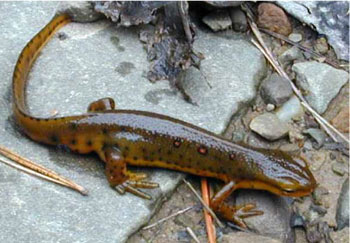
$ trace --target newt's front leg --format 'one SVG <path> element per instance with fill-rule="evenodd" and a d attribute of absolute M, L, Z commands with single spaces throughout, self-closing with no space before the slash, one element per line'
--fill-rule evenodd
<path fill-rule="evenodd" d="M 137 196 L 147 199 L 151 199 L 151 196 L 139 190 L 138 188 L 146 188 L 150 189 L 155 188 L 160 186 L 156 183 L 143 180 L 148 176 L 146 174 L 140 173 L 134 173 L 127 170 L 127 165 L 124 159 L 123 159 L 119 150 L 114 148 L 104 148 L 104 154 L 106 165 L 106 175 L 109 182 L 110 186 L 116 189 L 120 194 L 124 194 L 125 192 L 129 192 Z"/>
<path fill-rule="evenodd" d="M 232 206 L 225 203 L 224 200 L 235 190 L 239 188 L 239 182 L 238 184 L 233 181 L 230 181 L 218 192 L 216 194 L 212 199 L 210 203 L 210 207 L 217 213 L 226 220 L 231 221 L 243 228 L 248 228 L 243 221 L 243 219 L 249 217 L 254 216 L 261 215 L 264 213 L 258 210 L 254 210 L 256 206 L 255 204 L 251 203 L 243 205 L 236 205 Z"/>

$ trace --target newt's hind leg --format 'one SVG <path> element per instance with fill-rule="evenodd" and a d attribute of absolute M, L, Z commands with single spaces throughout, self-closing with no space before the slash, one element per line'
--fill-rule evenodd
<path fill-rule="evenodd" d="M 127 165 L 124 159 L 120 156 L 120 151 L 116 149 L 109 148 L 106 149 L 104 154 L 106 163 L 106 175 L 111 187 L 115 188 L 120 194 L 124 194 L 125 192 L 129 192 L 137 196 L 147 199 L 151 199 L 151 196 L 139 190 L 138 188 L 146 188 L 150 189 L 155 188 L 160 186 L 156 183 L 142 180 L 147 177 L 146 174 L 140 173 L 134 173 L 127 170 Z"/>
<path fill-rule="evenodd" d="M 236 205 L 232 206 L 225 203 L 224 201 L 232 192 L 238 188 L 238 184 L 232 181 L 224 186 L 210 201 L 210 207 L 217 213 L 226 220 L 231 221 L 243 228 L 247 228 L 246 224 L 245 224 L 242 219 L 253 216 L 261 215 L 264 213 L 258 210 L 254 210 L 256 206 L 254 203 L 251 203 L 243 205 Z"/>
<path fill-rule="evenodd" d="M 113 99 L 108 97 L 106 97 L 93 102 L 88 106 L 88 112 L 98 112 L 103 111 L 114 110 L 115 108 L 115 103 Z"/>

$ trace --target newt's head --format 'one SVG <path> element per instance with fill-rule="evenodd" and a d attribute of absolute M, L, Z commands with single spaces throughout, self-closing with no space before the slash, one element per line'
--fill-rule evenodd
<path fill-rule="evenodd" d="M 286 196 L 297 197 L 308 195 L 315 189 L 316 185 L 315 179 L 311 172 L 308 168 L 306 162 L 302 159 L 297 157 L 293 157 L 281 151 L 275 151 L 261 150 L 255 154 L 257 155 L 251 158 L 254 164 L 251 169 L 255 172 L 252 187 L 248 185 L 248 182 L 244 183 L 242 187 L 260 189 L 269 191 L 275 194 Z"/>

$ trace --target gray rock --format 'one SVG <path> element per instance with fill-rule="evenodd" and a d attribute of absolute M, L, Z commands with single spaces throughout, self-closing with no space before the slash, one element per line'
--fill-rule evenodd
<path fill-rule="evenodd" d="M 349 179 L 347 179 L 343 184 L 340 195 L 338 199 L 336 217 L 337 225 L 337 229 L 340 230 L 346 227 L 349 227 Z"/>
<path fill-rule="evenodd" d="M 275 114 L 280 120 L 284 122 L 288 122 L 292 120 L 293 119 L 297 119 L 303 116 L 304 112 L 303 108 L 298 98 L 294 95 L 280 107 L 277 110 Z"/>
<path fill-rule="evenodd" d="M 237 111 L 239 102 L 248 103 L 256 96 L 256 88 L 265 66 L 264 57 L 241 36 L 234 39 L 227 39 L 208 33 L 203 34 L 204 41 L 197 43 L 207 57 L 202 64 L 207 69 L 203 73 L 192 71 L 187 82 L 193 84 L 206 84 L 203 74 L 213 88 L 197 93 L 193 91 L 194 98 L 198 100 L 198 107 L 188 103 L 165 82 L 150 83 L 142 74 L 148 70 L 147 56 L 138 37 L 141 27 L 129 28 L 118 28 L 105 21 L 87 24 L 72 23 L 59 30 L 68 38 L 61 40 L 55 35 L 43 50 L 32 70 L 27 91 L 30 110 L 36 116 L 47 117 L 56 109 L 59 116 L 85 113 L 89 102 L 105 97 L 114 97 L 117 108 L 145 110 L 166 114 L 192 123 L 216 133 L 222 132 L 233 113 Z M 181 173 L 153 169 L 141 170 L 149 174 L 151 180 L 159 183 L 161 188 L 148 191 L 153 197 L 153 201 L 146 201 L 131 195 L 120 196 L 110 188 L 104 174 L 103 164 L 94 156 L 82 155 L 70 153 L 61 149 L 42 145 L 28 139 L 15 128 L 12 123 L 11 94 L 12 72 L 19 54 L 25 44 L 51 19 L 58 2 L 2 2 L 0 9 L 0 14 L 3 18 L 0 24 L 1 33 L 5 38 L 0 38 L 0 79 L 0 136 L 2 145 L 22 155 L 71 179 L 89 190 L 89 195 L 84 197 L 75 192 L 17 171 L 0 163 L 0 242 L 125 242 L 128 237 L 146 223 L 159 205 L 161 197 L 171 192 L 182 177 Z M 233 65 L 232 60 L 239 60 Z"/>
<path fill-rule="evenodd" d="M 81 23 L 88 22 L 93 22 L 99 19 L 103 18 L 103 16 L 101 13 L 97 13 L 94 9 L 91 3 L 92 2 L 81 2 L 83 1 L 77 2 L 72 1 L 68 1 L 66 2 L 60 2 L 60 3 L 57 8 L 56 12 L 59 14 L 60 13 L 67 13 L 72 17 L 73 17 L 74 22 L 83 22 Z"/>
<path fill-rule="evenodd" d="M 348 76 L 349 74 L 345 71 L 336 69 L 327 64 L 314 61 L 310 62 L 305 62 L 294 64 L 291 69 L 296 73 L 297 85 L 309 93 L 305 97 L 309 103 L 317 112 L 322 113 L 327 109 L 328 105 L 332 99 L 336 96 L 341 88 L 348 80 Z"/>
<path fill-rule="evenodd" d="M 279 62 L 282 64 L 287 64 L 293 62 L 295 60 L 302 59 L 303 57 L 303 55 L 301 51 L 298 47 L 294 46 L 293 46 L 281 54 L 278 58 Z"/>
<path fill-rule="evenodd" d="M 232 26 L 233 30 L 240 32 L 245 32 L 247 29 L 248 25 L 246 16 L 244 12 L 239 8 L 231 8 L 229 11 L 232 22 Z"/>
<path fill-rule="evenodd" d="M 250 124 L 250 129 L 257 133 L 263 137 L 271 141 L 273 141 L 283 137 L 288 134 L 289 129 L 288 128 L 287 124 L 279 120 L 277 116 L 275 114 L 271 113 L 265 113 L 263 114 L 258 116 L 253 119 Z"/>
<path fill-rule="evenodd" d="M 302 39 L 302 35 L 299 33 L 292 33 L 288 36 L 289 40 L 290 40 L 294 42 L 300 42 Z"/>
<path fill-rule="evenodd" d="M 243 190 L 237 192 L 236 197 L 236 205 L 243 205 L 249 203 L 255 203 L 257 207 L 256 209 L 264 212 L 265 214 L 253 217 L 249 217 L 244 220 L 250 230 L 259 234 L 271 237 L 275 239 L 279 239 L 283 242 L 293 242 L 294 237 L 294 233 L 290 225 L 291 218 L 292 214 L 292 210 L 284 198 L 274 195 L 264 191 L 253 191 Z"/>
<path fill-rule="evenodd" d="M 324 143 L 326 138 L 326 134 L 320 129 L 314 128 L 310 128 L 306 130 L 302 133 L 310 135 L 317 143 L 317 148 L 321 148 Z"/>
<path fill-rule="evenodd" d="M 345 1 L 278 1 L 277 4 L 281 6 L 287 12 L 302 22 L 308 24 L 312 28 L 316 28 L 317 33 L 326 35 L 329 42 L 336 52 L 338 58 L 349 61 L 349 20 L 347 12 L 349 9 L 349 2 Z"/>
<path fill-rule="evenodd" d="M 210 13 L 203 18 L 202 21 L 207 25 L 214 31 L 216 32 L 217 31 L 228 29 L 230 26 L 231 28 L 232 23 L 228 10 L 224 9 L 222 10 L 218 10 Z"/>
<path fill-rule="evenodd" d="M 293 94 L 292 89 L 288 81 L 276 73 L 273 73 L 270 77 L 264 80 L 261 85 L 260 92 L 261 96 L 265 102 L 266 104 L 270 103 L 279 106 L 289 99 L 289 97 Z"/>

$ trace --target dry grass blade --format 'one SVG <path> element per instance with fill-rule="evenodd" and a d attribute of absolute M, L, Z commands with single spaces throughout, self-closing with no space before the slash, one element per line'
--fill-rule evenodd
<path fill-rule="evenodd" d="M 341 138 L 349 145 L 350 143 L 349 139 L 347 138 L 334 127 L 326 120 L 315 111 L 307 102 L 298 88 L 294 84 L 289 77 L 285 72 L 276 59 L 274 59 L 273 54 L 269 50 L 263 40 L 258 28 L 251 18 L 248 19 L 248 22 L 253 32 L 260 44 L 260 46 L 256 41 L 252 40 L 253 44 L 259 48 L 271 64 L 280 75 L 288 80 L 294 92 L 300 100 L 304 107 L 313 115 L 316 120 L 320 125 L 329 135 L 334 141 L 339 142 L 333 132 L 337 134 Z M 249 10 L 248 12 L 248 18 L 249 17 Z"/>
<path fill-rule="evenodd" d="M 205 208 L 204 211 L 204 217 L 206 225 L 207 232 L 208 238 L 208 242 L 211 243 L 215 243 L 216 241 L 215 230 L 212 217 L 211 216 Z M 201 180 L 201 184 L 202 196 L 204 202 L 208 205 L 209 205 L 210 196 L 209 191 L 208 183 L 206 178 L 202 178 Z"/>
<path fill-rule="evenodd" d="M 282 40 L 288 43 L 297 47 L 302 50 L 320 58 L 324 58 L 326 63 L 327 63 L 336 68 L 341 68 L 341 65 L 338 64 L 334 62 L 328 58 L 314 51 L 309 48 L 303 46 L 295 42 L 290 40 L 286 37 L 282 35 L 263 28 L 259 28 L 261 31 L 274 37 Z"/>
<path fill-rule="evenodd" d="M 161 219 L 158 221 L 150 225 L 146 226 L 143 228 L 141 229 L 146 230 L 152 228 L 159 224 L 176 216 L 184 213 L 194 208 L 194 206 L 190 206 L 177 212 L 162 219 Z"/>
<path fill-rule="evenodd" d="M 191 190 L 198 199 L 202 204 L 204 208 L 208 211 L 215 220 L 219 226 L 220 227 L 224 227 L 223 223 L 219 220 L 215 214 L 210 208 L 202 199 L 198 194 L 191 184 L 184 179 L 183 180 L 186 184 Z"/>
<path fill-rule="evenodd" d="M 186 227 L 186 230 L 192 238 L 196 243 L 200 243 L 199 239 L 198 238 L 190 227 Z"/>
<path fill-rule="evenodd" d="M 27 173 L 47 180 L 68 187 L 77 191 L 84 195 L 87 195 L 87 190 L 73 182 L 61 176 L 53 171 L 48 169 L 33 162 L 17 154 L 2 146 L 0 146 L 0 154 L 15 162 L 10 162 L 2 160 L 0 161 Z"/>

